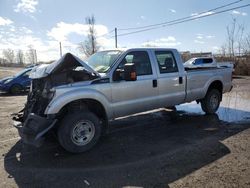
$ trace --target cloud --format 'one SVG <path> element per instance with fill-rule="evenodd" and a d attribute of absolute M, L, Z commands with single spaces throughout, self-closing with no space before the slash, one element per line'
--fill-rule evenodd
<path fill-rule="evenodd" d="M 171 36 L 166 37 L 168 38 L 163 38 L 157 39 L 153 41 L 148 41 L 141 44 L 144 47 L 148 46 L 157 47 L 173 47 L 177 46 L 181 44 L 181 42 L 177 41 L 175 37 Z"/>
<path fill-rule="evenodd" d="M 115 44 L 115 40 L 113 39 L 108 38 L 110 39 L 108 39 L 104 37 L 100 37 L 98 38 L 97 39 L 97 43 L 101 46 L 101 50 L 107 49 L 111 49 L 114 48 Z"/>
<path fill-rule="evenodd" d="M 144 20 L 147 18 L 144 16 L 140 16 L 141 19 Z"/>
<path fill-rule="evenodd" d="M 5 49 L 9 48 L 16 51 L 20 49 L 23 50 L 24 54 L 28 50 L 28 46 L 31 45 L 35 48 L 37 52 L 37 56 L 39 61 L 47 61 L 60 58 L 59 57 L 59 45 L 57 41 L 53 40 L 44 40 L 36 36 L 32 30 L 26 27 L 18 27 L 13 25 L 9 25 L 0 30 L 0 54 L 3 49 Z"/>
<path fill-rule="evenodd" d="M 76 55 L 80 56 L 79 51 L 79 42 L 73 42 L 67 38 L 68 36 L 73 33 L 87 36 L 88 32 L 88 28 L 87 30 L 84 25 L 80 24 L 81 25 L 75 24 L 69 24 L 63 23 L 65 24 L 58 24 L 50 30 L 44 38 L 38 37 L 35 32 L 33 32 L 30 28 L 26 27 L 18 27 L 13 25 L 9 25 L 0 30 L 0 55 L 2 50 L 8 48 L 12 49 L 16 51 L 20 49 L 27 53 L 28 45 L 32 45 L 37 52 L 38 61 L 48 61 L 57 59 L 60 57 L 59 48 L 59 41 L 63 42 L 62 43 L 62 49 L 63 53 L 70 52 Z M 97 37 L 97 41 L 102 47 L 102 49 L 110 48 L 114 48 L 114 39 L 108 39 L 103 36 L 101 37 Z M 102 25 L 96 26 L 97 34 L 101 35 L 107 33 L 107 27 Z M 54 35 L 58 34 L 58 37 L 54 36 Z M 58 39 L 63 39 L 62 41 Z M 62 30 L 65 29 L 65 31 Z M 62 32 L 62 34 L 59 33 Z"/>
<path fill-rule="evenodd" d="M 199 33 L 197 33 L 196 36 L 196 41 L 195 39 L 196 43 L 200 43 L 201 44 L 205 42 L 201 40 L 207 39 L 211 39 L 216 37 L 212 35 L 207 35 Z"/>
<path fill-rule="evenodd" d="M 206 38 L 209 39 L 215 38 L 215 36 L 211 35 L 207 35 Z"/>
<path fill-rule="evenodd" d="M 194 40 L 194 43 L 200 44 L 204 44 L 206 42 L 199 40 Z"/>
<path fill-rule="evenodd" d="M 7 18 L 0 17 L 0 26 L 9 25 L 13 23 L 13 21 Z"/>
<path fill-rule="evenodd" d="M 169 9 L 170 12 L 175 13 L 176 13 L 176 10 L 172 9 Z"/>
<path fill-rule="evenodd" d="M 75 23 L 71 24 L 71 23 L 70 23 L 61 22 L 57 23 L 55 27 L 54 27 L 49 31 L 47 33 L 48 36 L 55 40 L 60 41 L 66 41 L 69 39 L 67 39 L 70 34 L 76 34 L 84 36 L 87 36 L 88 34 L 88 25 L 84 24 Z M 102 25 L 95 25 L 95 28 L 97 36 L 100 36 L 105 34 L 108 33 L 108 30 L 106 26 Z"/>
<path fill-rule="evenodd" d="M 236 15 L 246 16 L 249 15 L 245 12 L 242 12 L 235 10 L 234 9 L 231 13 L 231 14 Z"/>
<path fill-rule="evenodd" d="M 36 7 L 38 4 L 38 0 L 20 0 L 18 4 L 16 6 L 14 10 L 16 12 L 31 13 L 37 12 L 35 11 L 37 10 Z"/>
<path fill-rule="evenodd" d="M 221 49 L 217 46 L 213 46 L 212 49 L 213 52 L 217 52 Z"/>
<path fill-rule="evenodd" d="M 196 13 L 191 13 L 191 15 L 193 18 L 197 18 L 207 16 L 215 13 L 212 11 L 207 11 L 209 12 L 201 13 L 202 14 Z"/>

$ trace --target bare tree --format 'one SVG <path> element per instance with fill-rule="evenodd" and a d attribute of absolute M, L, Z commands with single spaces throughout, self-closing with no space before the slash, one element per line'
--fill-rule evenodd
<path fill-rule="evenodd" d="M 87 17 L 85 20 L 85 21 L 88 26 L 88 34 L 87 38 L 84 42 L 80 43 L 79 47 L 82 52 L 88 57 L 93 54 L 97 52 L 98 51 L 100 47 L 97 42 L 96 37 L 97 36 L 95 28 L 95 17 L 92 15 L 91 17 Z"/>
<path fill-rule="evenodd" d="M 0 58 L 0 65 L 5 64 L 6 64 L 7 60 L 4 58 Z"/>
<path fill-rule="evenodd" d="M 228 52 L 231 57 L 235 55 L 235 53 L 241 54 L 243 52 L 244 40 L 244 34 L 245 28 L 244 24 L 239 24 L 236 19 L 237 18 L 233 18 L 231 24 L 227 26 L 227 41 L 228 47 L 227 45 L 228 51 Z"/>
<path fill-rule="evenodd" d="M 7 63 L 14 63 L 15 55 L 14 54 L 14 50 L 10 49 L 4 49 L 6 50 L 2 50 L 4 51 L 2 52 L 4 57 L 7 61 Z"/>
<path fill-rule="evenodd" d="M 29 45 L 28 48 L 29 48 L 26 54 L 27 59 L 29 64 L 36 64 L 37 62 L 37 58 L 36 51 L 32 45 Z"/>
<path fill-rule="evenodd" d="M 230 26 L 229 24 L 227 27 L 227 32 L 228 52 L 230 56 L 234 56 L 235 49 L 236 31 L 236 20 L 234 17 Z"/>
<path fill-rule="evenodd" d="M 22 50 L 18 50 L 17 54 L 16 55 L 16 59 L 17 63 L 22 65 L 23 63 L 24 65 L 24 54 Z"/>
<path fill-rule="evenodd" d="M 250 55 L 250 33 L 248 34 L 244 37 L 244 42 L 243 47 L 244 53 Z"/>
<path fill-rule="evenodd" d="M 237 33 L 237 45 L 239 56 L 243 51 L 243 47 L 244 43 L 243 39 L 244 41 L 244 32 L 245 28 L 244 24 L 239 24 L 237 30 L 238 28 Z"/>
<path fill-rule="evenodd" d="M 223 44 L 221 47 L 220 52 L 224 57 L 226 54 L 226 47 L 227 49 L 226 44 Z"/>

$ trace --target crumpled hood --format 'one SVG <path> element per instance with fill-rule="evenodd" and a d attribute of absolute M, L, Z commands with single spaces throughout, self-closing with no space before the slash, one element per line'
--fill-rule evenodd
<path fill-rule="evenodd" d="M 36 79 L 46 77 L 51 74 L 54 73 L 56 73 L 64 70 L 68 68 L 79 66 L 83 66 L 85 70 L 89 72 L 98 76 L 100 76 L 98 72 L 97 72 L 93 69 L 86 63 L 79 58 L 70 53 L 66 53 L 65 55 L 58 60 L 50 64 L 42 64 L 32 69 L 32 70 L 29 77 L 33 79 Z"/>

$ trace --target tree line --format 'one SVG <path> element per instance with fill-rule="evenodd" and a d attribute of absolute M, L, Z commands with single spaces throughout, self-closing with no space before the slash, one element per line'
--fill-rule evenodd
<path fill-rule="evenodd" d="M 37 62 L 37 58 L 36 51 L 31 44 L 28 48 L 28 49 L 25 53 L 24 51 L 20 49 L 16 51 L 12 50 L 14 49 L 7 48 L 9 49 L 4 49 L 2 52 L 3 57 L 1 58 L 0 59 L 0 63 L 1 65 L 12 64 L 17 64 L 21 66 L 25 64 L 23 63 L 30 64 L 36 64 Z"/>

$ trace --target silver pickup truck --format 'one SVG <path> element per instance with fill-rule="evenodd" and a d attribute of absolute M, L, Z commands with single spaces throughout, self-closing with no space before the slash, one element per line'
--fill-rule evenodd
<path fill-rule="evenodd" d="M 169 107 L 188 102 L 195 101 L 201 104 L 202 110 L 206 113 L 210 114 L 216 112 L 222 99 L 222 94 L 231 90 L 232 86 L 232 68 L 197 68 L 185 69 L 180 55 L 176 49 L 158 48 L 132 48 L 134 49 L 118 50 L 119 49 L 98 52 L 90 57 L 86 62 L 69 53 L 65 54 L 60 60 L 48 65 L 41 65 L 33 69 L 30 75 L 32 79 L 32 83 L 25 108 L 14 117 L 14 125 L 18 130 L 21 137 L 24 143 L 32 144 L 37 146 L 41 145 L 46 135 L 51 131 L 56 131 L 59 142 L 67 151 L 75 153 L 83 152 L 93 147 L 98 141 L 103 132 L 107 129 L 108 122 L 116 118 L 136 113 L 164 107 Z"/>

